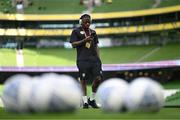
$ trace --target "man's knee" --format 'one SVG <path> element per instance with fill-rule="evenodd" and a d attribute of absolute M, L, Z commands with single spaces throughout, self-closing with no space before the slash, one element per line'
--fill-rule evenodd
<path fill-rule="evenodd" d="M 86 84 L 86 80 L 80 80 L 81 84 Z"/>
<path fill-rule="evenodd" d="M 102 77 L 101 76 L 97 76 L 95 79 L 97 83 L 101 83 L 102 79 Z"/>

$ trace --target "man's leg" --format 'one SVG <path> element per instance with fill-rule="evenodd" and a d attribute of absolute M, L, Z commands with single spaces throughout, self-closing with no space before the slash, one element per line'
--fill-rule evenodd
<path fill-rule="evenodd" d="M 83 97 L 82 95 L 83 103 L 83 108 L 88 108 L 89 107 L 88 104 L 87 89 L 86 85 L 87 86 L 86 80 L 81 80 L 81 84 L 83 92 Z"/>
<path fill-rule="evenodd" d="M 93 82 L 92 85 L 92 92 L 95 93 L 97 92 L 97 88 L 98 88 L 101 82 L 101 76 L 97 76 Z"/>
<path fill-rule="evenodd" d="M 97 90 L 102 80 L 102 75 L 101 62 L 98 62 L 93 65 L 93 69 L 92 73 L 93 71 L 93 76 L 95 76 L 95 79 L 93 80 L 92 87 L 92 92 L 91 96 L 88 100 L 89 105 L 90 105 L 94 108 L 98 108 L 97 103 L 96 105 L 95 97 Z"/>
<path fill-rule="evenodd" d="M 93 82 L 92 87 L 92 92 L 91 96 L 88 100 L 88 104 L 92 107 L 95 108 L 99 108 L 97 104 L 96 103 L 95 98 L 98 86 L 100 85 L 101 81 L 101 76 L 97 76 Z"/>
<path fill-rule="evenodd" d="M 78 65 L 79 73 L 80 80 L 83 92 L 82 101 L 83 99 L 83 108 L 89 108 L 88 102 L 87 91 L 87 82 L 86 84 L 87 76 L 87 66 L 88 68 L 87 64 L 89 63 L 82 61 L 80 61 L 76 64 Z"/>
<path fill-rule="evenodd" d="M 86 97 L 87 93 L 87 86 L 86 88 L 87 85 L 85 80 L 81 80 L 81 84 L 83 92 L 83 96 L 84 94 Z"/>

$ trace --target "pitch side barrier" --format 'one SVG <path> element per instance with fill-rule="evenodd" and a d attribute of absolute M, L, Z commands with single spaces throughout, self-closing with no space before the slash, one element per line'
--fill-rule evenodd
<path fill-rule="evenodd" d="M 176 22 L 173 22 L 160 24 L 144 25 L 135 26 L 123 27 L 116 27 L 100 28 L 96 28 L 96 31 L 98 35 L 103 35 L 120 34 L 137 33 L 145 32 L 160 31 L 176 29 L 179 29 L 180 27 L 180 21 Z M 70 36 L 72 29 L 23 29 L 4 29 L 0 28 L 0 36 L 25 36 L 29 37 L 40 36 L 48 36 L 52 37 L 57 36 Z"/>
<path fill-rule="evenodd" d="M 167 7 L 159 8 L 150 9 L 142 10 L 131 11 L 121 12 L 116 12 L 98 13 L 94 13 L 92 14 L 92 18 L 95 20 L 101 19 L 105 19 L 122 18 L 137 17 L 141 16 L 156 15 L 168 13 L 171 13 L 180 11 L 180 5 L 178 5 L 176 6 Z M 0 20 L 9 20 L 26 21 L 57 21 L 63 20 L 61 21 L 72 20 L 78 20 L 80 15 L 81 14 L 52 14 L 54 15 L 46 14 L 12 14 L 0 14 Z"/>
<path fill-rule="evenodd" d="M 146 74 L 148 73 L 150 76 L 150 72 L 153 73 L 161 72 L 161 75 L 163 75 L 163 73 L 168 72 L 167 76 L 168 74 L 173 75 L 172 72 L 176 72 L 176 74 L 179 74 L 180 72 L 180 60 L 168 60 L 170 61 L 165 61 L 147 62 L 139 63 L 121 64 L 103 64 L 103 74 L 104 80 L 109 78 L 116 77 L 120 77 L 125 79 L 128 77 L 132 77 L 132 78 L 137 77 L 138 77 L 137 74 L 133 76 L 130 75 L 134 75 L 131 73 L 138 73 L 136 72 L 143 73 L 140 75 L 139 73 L 139 76 L 144 76 L 149 77 Z M 54 72 L 52 73 L 66 74 L 70 75 L 77 79 L 78 79 L 78 70 L 76 66 L 64 66 L 58 67 L 54 66 L 40 67 L 17 67 L 13 66 L 15 67 L 0 67 L 0 83 L 2 83 L 9 77 L 15 74 L 27 74 L 32 76 L 37 75 L 39 75 L 45 73 Z M 122 76 L 122 75 L 126 75 L 127 71 L 130 74 L 126 76 Z M 161 81 L 159 82 L 163 82 L 165 81 Z M 163 77 L 165 76 L 160 76 Z M 144 71 L 144 75 L 143 74 Z"/>

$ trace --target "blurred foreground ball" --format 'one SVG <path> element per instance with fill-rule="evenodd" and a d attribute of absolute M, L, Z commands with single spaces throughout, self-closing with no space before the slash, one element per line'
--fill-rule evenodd
<path fill-rule="evenodd" d="M 109 79 L 102 83 L 99 87 L 97 91 L 97 96 L 96 94 L 97 102 L 101 105 L 101 109 L 106 112 L 121 112 L 123 110 L 124 106 L 124 97 L 126 92 L 128 88 L 128 83 L 125 81 L 121 79 L 117 78 L 112 78 L 110 79 Z"/>
<path fill-rule="evenodd" d="M 31 100 L 29 101 L 29 105 L 31 109 L 31 111 L 36 112 L 47 112 L 49 108 L 49 101 L 50 101 L 53 88 L 52 88 L 53 86 L 51 84 L 51 80 L 45 81 L 41 79 L 43 78 L 39 77 L 35 77 L 34 79 L 33 77 L 31 92 Z"/>
<path fill-rule="evenodd" d="M 53 73 L 46 73 L 41 76 L 39 82 L 35 83 L 33 87 L 31 95 L 32 95 L 32 100 L 31 104 L 32 108 L 35 112 L 67 112 L 76 110 L 80 105 L 81 95 L 82 97 L 82 91 L 79 84 L 78 83 L 75 79 L 67 75 L 61 75 Z"/>
<path fill-rule="evenodd" d="M 126 106 L 128 109 L 129 110 L 135 112 L 155 112 L 160 110 L 160 109 L 163 105 L 164 104 L 163 89 L 161 85 L 155 81 L 152 80 L 152 79 L 144 77 L 143 77 L 135 79 L 132 83 L 131 83 L 129 88 L 127 92 L 126 99 Z"/>
<path fill-rule="evenodd" d="M 4 106 L 7 111 L 20 112 L 28 112 L 29 108 L 28 106 L 28 102 L 30 98 L 31 86 L 31 77 L 27 75 L 22 74 L 18 74 L 11 77 L 6 80 L 3 91 L 2 98 Z"/>
<path fill-rule="evenodd" d="M 60 75 L 59 78 L 59 80 L 53 82 L 53 86 L 54 86 L 52 95 L 51 100 L 51 111 L 63 111 L 67 112 L 69 111 L 73 111 L 80 107 L 80 105 L 82 94 L 82 90 L 80 84 L 73 78 L 69 76 L 65 75 Z"/>

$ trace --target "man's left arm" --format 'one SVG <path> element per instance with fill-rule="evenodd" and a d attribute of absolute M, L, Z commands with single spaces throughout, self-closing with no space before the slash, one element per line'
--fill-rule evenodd
<path fill-rule="evenodd" d="M 95 42 L 95 48 L 97 55 L 99 58 L 100 60 L 100 51 L 98 45 L 99 42 L 98 37 L 95 31 L 94 32 L 94 37 L 93 35 Z"/>
<path fill-rule="evenodd" d="M 97 55 L 99 58 L 100 60 L 100 51 L 98 45 L 96 45 L 96 51 Z"/>

